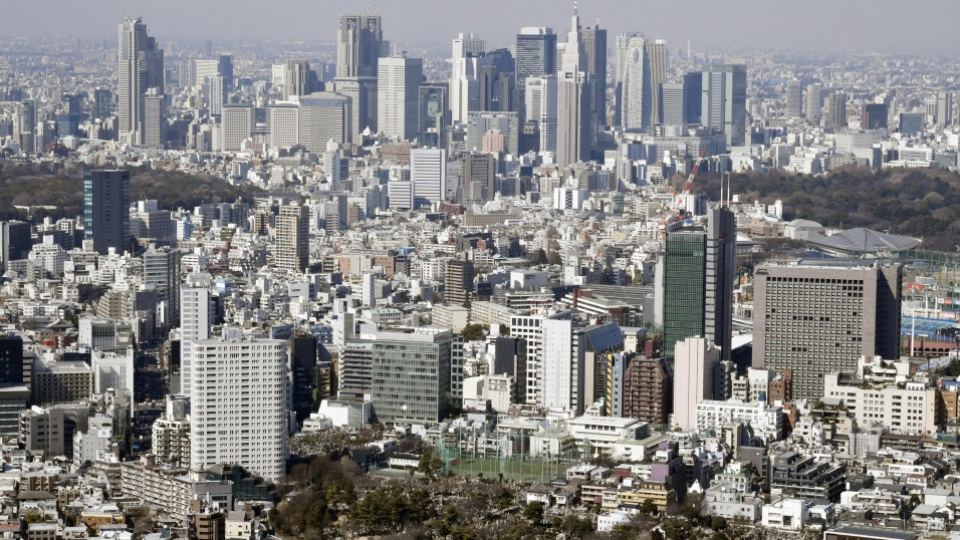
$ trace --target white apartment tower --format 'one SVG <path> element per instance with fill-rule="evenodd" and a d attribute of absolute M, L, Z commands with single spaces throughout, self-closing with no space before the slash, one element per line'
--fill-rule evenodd
<path fill-rule="evenodd" d="M 194 471 L 221 464 L 238 464 L 270 481 L 278 481 L 285 472 L 287 425 L 286 416 L 288 349 L 286 340 L 241 339 L 239 331 L 227 329 L 223 339 L 196 340 L 190 344 L 195 376 L 191 394 L 191 466 Z"/>
<path fill-rule="evenodd" d="M 479 95 L 479 73 L 482 66 L 485 47 L 485 42 L 471 33 L 467 34 L 460 33 L 457 38 L 453 40 L 452 51 L 452 72 L 450 82 L 449 104 L 452 114 L 452 122 L 457 123 L 467 123 L 469 114 L 471 98 L 477 99 Z"/>
<path fill-rule="evenodd" d="M 181 372 L 180 395 L 191 396 L 193 372 L 192 350 L 190 345 L 193 341 L 209 339 L 213 315 L 210 304 L 211 299 L 210 292 L 206 287 L 185 287 L 180 290 Z"/>

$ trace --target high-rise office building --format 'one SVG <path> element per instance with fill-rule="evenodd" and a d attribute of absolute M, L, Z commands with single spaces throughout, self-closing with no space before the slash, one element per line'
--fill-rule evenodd
<path fill-rule="evenodd" d="M 448 303 L 454 305 L 465 305 L 470 299 L 474 289 L 474 262 L 459 258 L 455 258 L 446 262 L 444 273 L 444 300 Z"/>
<path fill-rule="evenodd" d="M 337 92 L 318 92 L 300 98 L 297 123 L 298 129 L 298 143 L 311 152 L 320 153 L 325 152 L 328 144 L 332 139 L 336 144 L 352 143 L 354 135 L 351 128 L 353 100 L 348 97 Z"/>
<path fill-rule="evenodd" d="M 799 80 L 792 80 L 788 82 L 786 89 L 786 116 L 792 118 L 799 118 L 802 114 L 802 87 Z"/>
<path fill-rule="evenodd" d="M 685 74 L 683 80 L 684 104 L 684 124 L 698 125 L 702 124 L 702 89 L 703 77 L 701 72 L 691 72 Z"/>
<path fill-rule="evenodd" d="M 253 105 L 247 104 L 229 104 L 222 107 L 222 150 L 226 152 L 236 152 L 241 150 L 244 141 L 251 137 L 255 123 L 255 110 Z"/>
<path fill-rule="evenodd" d="M 423 81 L 423 60 L 416 58 L 408 58 L 402 55 L 387 58 L 379 59 L 378 84 L 378 126 L 380 133 L 390 138 L 405 141 L 415 141 L 419 132 L 419 88 Z"/>
<path fill-rule="evenodd" d="M 607 30 L 601 28 L 597 25 L 584 27 L 582 33 L 586 63 L 586 68 L 591 86 L 590 93 L 592 99 L 591 112 L 592 118 L 590 131 L 591 135 L 591 147 L 595 144 L 595 136 L 599 129 L 607 125 L 606 88 L 607 74 Z"/>
<path fill-rule="evenodd" d="M 483 139 L 491 132 L 495 132 L 503 137 L 502 152 L 517 155 L 519 147 L 519 114 L 515 112 L 472 112 L 468 114 L 466 144 L 469 151 L 484 151 Z"/>
<path fill-rule="evenodd" d="M 659 98 L 658 111 L 658 117 L 662 125 L 677 126 L 683 126 L 685 117 L 684 110 L 684 86 L 680 83 L 662 83 L 658 94 Z"/>
<path fill-rule="evenodd" d="M 645 51 L 646 55 L 643 97 L 645 104 L 645 109 L 650 114 L 648 126 L 660 125 L 665 123 L 660 116 L 660 95 L 661 85 L 666 82 L 666 72 L 668 61 L 668 46 L 665 40 L 656 39 L 648 42 Z"/>
<path fill-rule="evenodd" d="M 288 60 L 284 66 L 283 87 L 283 91 L 284 99 L 289 100 L 291 97 L 308 95 L 315 92 L 319 92 L 324 90 L 324 85 L 320 82 L 318 74 L 312 69 L 308 61 L 304 60 Z"/>
<path fill-rule="evenodd" d="M 0 335 L 0 386 L 18 385 L 22 385 L 24 381 L 23 339 L 19 335 L 13 334 L 7 334 L 5 335 Z"/>
<path fill-rule="evenodd" d="M 728 147 L 743 146 L 746 142 L 746 97 L 747 81 L 746 66 L 741 64 L 715 65 L 703 72 L 702 94 L 702 122 L 705 127 L 716 129 L 724 133 Z"/>
<path fill-rule="evenodd" d="M 272 148 L 289 148 L 299 143 L 299 119 L 300 107 L 295 103 L 288 103 L 278 102 L 270 105 L 267 110 L 267 121 L 269 129 L 269 146 Z"/>
<path fill-rule="evenodd" d="M 429 327 L 417 329 L 414 333 L 378 332 L 372 343 L 372 399 L 378 422 L 384 423 L 435 423 L 446 418 L 450 409 L 451 401 L 462 395 L 462 337 L 454 335 L 450 331 Z"/>
<path fill-rule="evenodd" d="M 488 63 L 484 60 L 485 41 L 471 33 L 465 34 L 461 33 L 453 40 L 451 61 L 452 69 L 449 87 L 449 101 L 452 122 L 457 123 L 467 122 L 470 110 L 479 111 L 479 104 L 480 83 L 479 78 L 481 69 Z"/>
<path fill-rule="evenodd" d="M 856 371 L 858 358 L 879 356 L 885 359 L 898 359 L 900 354 L 901 296 L 903 273 L 902 265 L 875 261 L 821 261 L 816 263 L 768 264 L 758 267 L 755 273 L 753 367 L 772 370 L 779 374 L 792 370 L 793 397 L 813 399 L 823 397 L 823 377 L 829 373 L 852 373 Z"/>
<path fill-rule="evenodd" d="M 214 77 L 208 78 L 205 87 L 208 98 L 210 114 L 216 116 L 222 115 L 222 109 L 227 100 L 227 88 L 224 77 L 218 75 Z"/>
<path fill-rule="evenodd" d="M 827 98 L 827 107 L 826 127 L 832 129 L 841 129 L 847 127 L 847 113 L 846 109 L 847 103 L 847 95 L 843 92 L 836 92 Z"/>
<path fill-rule="evenodd" d="M 113 115 L 113 94 L 109 89 L 103 88 L 97 88 L 94 92 L 94 111 L 93 109 L 94 118 L 101 120 L 105 120 L 109 118 Z"/>
<path fill-rule="evenodd" d="M 286 205 L 280 207 L 276 221 L 275 264 L 280 269 L 292 272 L 302 272 L 309 266 L 309 208 L 301 205 Z"/>
<path fill-rule="evenodd" d="M 297 335 L 290 339 L 290 364 L 291 392 L 290 401 L 298 423 L 302 426 L 303 421 L 308 418 L 311 413 L 316 412 L 317 403 L 314 399 L 314 391 L 317 387 L 317 354 L 318 348 L 317 337 L 309 334 Z"/>
<path fill-rule="evenodd" d="M 617 38 L 618 78 L 617 88 L 620 126 L 626 129 L 641 129 L 645 127 L 644 118 L 649 117 L 649 113 L 644 114 L 643 87 L 644 89 L 647 57 L 646 50 L 647 41 L 644 37 L 637 35 L 622 35 Z"/>
<path fill-rule="evenodd" d="M 372 77 L 378 77 L 378 61 L 382 54 L 381 45 L 383 41 L 382 28 L 382 18 L 378 15 L 340 15 L 337 39 L 337 78 Z"/>
<path fill-rule="evenodd" d="M 418 91 L 419 103 L 418 116 L 419 120 L 418 135 L 420 146 L 446 148 L 446 130 L 448 113 L 447 96 L 447 85 L 436 85 L 432 84 L 421 86 Z"/>
<path fill-rule="evenodd" d="M 665 357 L 673 360 L 676 343 L 692 336 L 704 336 L 721 348 L 723 359 L 729 359 L 732 336 L 732 309 L 736 248 L 736 223 L 732 211 L 716 208 L 709 211 L 706 225 L 687 225 L 680 221 L 668 228 L 663 268 L 663 315 Z"/>
<path fill-rule="evenodd" d="M 548 75 L 555 75 L 557 71 L 556 61 L 557 45 L 557 37 L 551 28 L 543 27 L 523 27 L 516 38 L 516 50 L 515 54 L 516 62 L 516 83 L 519 88 L 525 88 L 528 77 L 540 77 Z"/>
<path fill-rule="evenodd" d="M 130 173 L 124 170 L 90 170 L 85 172 L 84 181 L 84 211 L 85 239 L 93 239 L 95 252 L 106 255 L 111 247 L 119 253 L 130 250 L 129 239 Z"/>
<path fill-rule="evenodd" d="M 0 271 L 6 272 L 11 261 L 23 260 L 27 259 L 32 246 L 31 231 L 31 227 L 30 223 L 18 221 L 8 221 L 4 222 L 0 222 Z"/>
<path fill-rule="evenodd" d="M 233 57 L 230 55 L 220 55 L 218 59 L 218 74 L 223 80 L 225 91 L 233 87 L 234 81 L 234 70 Z"/>
<path fill-rule="evenodd" d="M 557 152 L 557 80 L 556 75 L 546 75 L 544 76 L 531 76 L 526 79 L 525 104 L 526 117 L 529 122 L 535 122 L 539 128 L 539 152 Z"/>
<path fill-rule="evenodd" d="M 215 309 L 212 303 L 210 292 L 206 287 L 194 286 L 184 286 L 180 292 L 180 367 L 179 394 L 190 398 L 193 386 L 194 368 L 192 342 L 209 339 L 211 327 L 214 321 Z"/>
<path fill-rule="evenodd" d="M 36 102 L 32 100 L 24 100 L 17 105 L 13 128 L 15 141 L 24 153 L 31 154 L 37 151 L 38 132 Z"/>
<path fill-rule="evenodd" d="M 806 86 L 805 115 L 807 121 L 815 125 L 819 124 L 823 102 L 822 101 L 822 85 L 819 83 L 813 83 Z"/>
<path fill-rule="evenodd" d="M 462 191 L 462 199 L 464 203 L 471 202 L 484 202 L 493 200 L 496 192 L 495 183 L 496 160 L 493 155 L 486 153 L 470 153 L 463 156 L 462 164 L 462 179 L 460 183 Z"/>
<path fill-rule="evenodd" d="M 937 103 L 936 120 L 938 125 L 942 127 L 952 126 L 953 122 L 953 93 L 947 90 L 940 90 L 937 94 Z"/>
<path fill-rule="evenodd" d="M 166 116 L 165 96 L 157 92 L 157 89 L 151 87 L 142 97 L 142 117 L 140 125 L 140 135 L 141 139 L 140 144 L 150 148 L 163 148 L 165 143 L 166 127 L 165 114 Z"/>
<path fill-rule="evenodd" d="M 191 396 L 191 467 L 199 472 L 215 465 L 239 465 L 269 481 L 278 481 L 285 473 L 287 456 L 287 387 L 288 350 L 287 341 L 241 338 L 239 330 L 232 330 L 222 339 L 197 340 L 190 343 L 195 370 Z"/>
<path fill-rule="evenodd" d="M 880 129 L 884 129 L 888 127 L 888 109 L 886 103 L 865 103 L 862 108 L 861 117 L 861 129 L 869 130 Z"/>
<path fill-rule="evenodd" d="M 446 180 L 447 168 L 446 150 L 440 149 L 415 149 L 410 151 L 410 176 L 414 191 L 414 207 L 426 206 L 446 200 L 447 192 L 447 184 Z"/>
<path fill-rule="evenodd" d="M 590 131 L 591 125 L 591 116 L 594 103 L 590 94 L 589 74 L 586 70 L 587 61 L 578 12 L 575 10 L 561 60 L 561 67 L 558 76 L 558 126 L 556 162 L 562 170 L 575 163 L 588 160 L 590 155 L 592 135 Z"/>
<path fill-rule="evenodd" d="M 147 34 L 147 28 L 140 18 L 135 19 L 125 18 L 119 26 L 118 67 L 117 73 L 119 84 L 118 92 L 119 102 L 119 137 L 122 142 L 137 145 L 142 144 L 143 96 L 150 88 L 155 88 L 157 94 L 162 95 L 164 91 L 164 83 L 163 50 L 158 48 L 156 40 Z"/>
<path fill-rule="evenodd" d="M 899 116 L 899 132 L 905 135 L 915 136 L 924 132 L 926 124 L 925 114 L 920 112 L 914 113 L 901 113 Z"/>
<path fill-rule="evenodd" d="M 144 283 L 155 287 L 161 307 L 162 318 L 157 325 L 167 329 L 179 323 L 180 293 L 180 272 L 181 252 L 174 249 L 164 248 L 162 249 L 152 249 L 146 252 L 143 257 L 144 265 Z"/>

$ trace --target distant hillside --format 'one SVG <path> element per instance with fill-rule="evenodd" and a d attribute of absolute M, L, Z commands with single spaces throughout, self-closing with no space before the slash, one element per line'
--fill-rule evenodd
<path fill-rule="evenodd" d="M 943 170 L 919 169 L 891 169 L 880 171 L 865 169 L 842 169 L 824 177 L 794 175 L 776 171 L 765 174 L 736 174 L 731 177 L 732 192 L 741 194 L 744 203 L 752 203 L 755 199 L 769 205 L 779 198 L 783 201 L 786 221 L 799 218 L 817 221 L 825 226 L 845 228 L 864 227 L 923 239 L 923 248 L 953 252 L 960 243 L 960 175 Z M 697 189 L 715 200 L 719 197 L 720 183 L 718 178 L 697 179 Z"/>
<path fill-rule="evenodd" d="M 58 219 L 63 217 L 72 218 L 83 213 L 83 171 L 77 167 L 67 169 L 45 165 L 35 165 L 13 164 L 0 162 L 0 219 L 22 219 L 25 215 L 14 206 L 56 206 L 57 210 L 37 212 L 37 217 L 49 216 Z M 237 188 L 218 178 L 205 175 L 195 175 L 178 172 L 139 169 L 131 171 L 131 202 L 146 199 L 155 199 L 162 209 L 190 208 L 205 202 L 229 202 L 241 197 L 249 199 L 257 188 Z"/>

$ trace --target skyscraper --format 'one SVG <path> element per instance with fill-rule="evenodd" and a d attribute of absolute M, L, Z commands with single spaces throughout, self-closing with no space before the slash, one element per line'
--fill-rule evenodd
<path fill-rule="evenodd" d="M 591 85 L 590 92 L 592 100 L 591 110 L 592 118 L 590 131 L 591 135 L 591 146 L 595 143 L 594 139 L 597 132 L 601 127 L 607 125 L 606 94 L 607 68 L 607 30 L 601 29 L 598 24 L 583 28 L 582 35 L 586 60 L 586 71 L 589 75 L 589 80 Z"/>
<path fill-rule="evenodd" d="M 861 117 L 861 129 L 869 130 L 878 129 L 884 129 L 888 127 L 888 109 L 886 104 L 882 103 L 865 103 L 862 108 Z"/>
<path fill-rule="evenodd" d="M 818 124 L 821 116 L 822 100 L 822 85 L 819 83 L 813 83 L 806 86 L 806 93 L 805 116 L 808 121 L 814 125 Z"/>
<path fill-rule="evenodd" d="M 447 194 L 446 169 L 446 150 L 440 149 L 413 149 L 410 154 L 410 173 L 414 191 L 414 207 L 428 206 L 435 202 L 440 202 L 445 200 Z"/>
<path fill-rule="evenodd" d="M 620 126 L 626 129 L 641 129 L 645 128 L 644 119 L 649 117 L 649 113 L 644 113 L 643 87 L 644 89 L 647 56 L 646 51 L 646 39 L 638 35 L 629 38 L 622 35 L 617 38 L 618 66 L 618 71 L 620 79 L 617 86 Z"/>
<path fill-rule="evenodd" d="M 278 268 L 291 272 L 301 272 L 306 269 L 309 263 L 309 210 L 306 206 L 294 205 L 281 206 L 276 221 L 275 263 Z"/>
<path fill-rule="evenodd" d="M 351 98 L 351 136 L 355 137 L 368 128 L 376 132 L 378 119 L 377 108 L 378 92 L 377 88 L 378 62 L 379 58 L 386 55 L 383 50 L 382 21 L 380 15 L 341 15 L 338 29 L 337 64 L 335 87 L 337 92 Z"/>
<path fill-rule="evenodd" d="M 770 369 L 781 375 L 788 369 L 793 373 L 793 397 L 815 399 L 823 396 L 823 376 L 829 373 L 851 373 L 856 371 L 858 358 L 879 356 L 885 359 L 898 359 L 900 352 L 901 296 L 903 273 L 903 265 L 873 261 L 823 261 L 812 264 L 768 264 L 758 267 L 755 273 L 753 367 Z"/>
<path fill-rule="evenodd" d="M 556 75 L 546 75 L 544 76 L 531 76 L 526 79 L 525 104 L 525 109 L 528 121 L 536 122 L 539 128 L 539 152 L 557 152 L 557 80 Z"/>
<path fill-rule="evenodd" d="M 32 100 L 24 100 L 17 105 L 16 112 L 14 119 L 14 136 L 22 151 L 28 154 L 34 153 L 37 149 L 37 119 L 36 102 Z"/>
<path fill-rule="evenodd" d="M 103 88 L 97 88 L 94 92 L 94 118 L 101 120 L 107 120 L 113 113 L 113 94 L 109 89 Z"/>
<path fill-rule="evenodd" d="M 558 76 L 558 119 L 557 152 L 556 160 L 559 167 L 564 169 L 575 163 L 588 160 L 590 152 L 590 142 L 592 138 L 590 131 L 591 124 L 590 117 L 594 105 L 590 95 L 589 74 L 585 71 L 587 64 L 585 48 L 582 37 L 578 12 L 575 10 L 571 23 L 571 27 L 561 60 L 561 69 Z"/>
<path fill-rule="evenodd" d="M 666 72 L 668 61 L 668 49 L 666 41 L 659 39 L 647 42 L 644 83 L 644 94 L 645 110 L 649 112 L 649 126 L 656 126 L 664 123 L 660 115 L 660 93 L 661 85 L 666 82 Z"/>
<path fill-rule="evenodd" d="M 702 336 L 709 339 L 722 349 L 723 359 L 729 359 L 732 334 L 732 313 L 733 279 L 735 271 L 736 228 L 734 215 L 729 210 L 717 208 L 709 211 L 706 225 L 687 225 L 682 222 L 675 223 L 668 229 L 663 269 L 664 345 L 665 357 L 674 359 L 674 348 L 678 342 L 692 336 Z"/>
<path fill-rule="evenodd" d="M 298 142 L 309 151 L 319 153 L 326 151 L 327 145 L 331 140 L 339 144 L 352 142 L 354 136 L 351 128 L 353 100 L 348 97 L 337 92 L 318 92 L 299 98 L 300 105 L 298 116 Z"/>
<path fill-rule="evenodd" d="M 409 141 L 416 140 L 419 130 L 419 88 L 423 81 L 423 59 L 409 58 L 402 55 L 392 57 L 380 59 L 378 75 L 378 126 L 380 133 L 390 138 Z"/>
<path fill-rule="evenodd" d="M 827 98 L 827 109 L 828 115 L 826 119 L 826 127 L 834 129 L 841 129 L 847 127 L 847 95 L 843 92 L 835 92 Z"/>
<path fill-rule="evenodd" d="M 119 254 L 130 249 L 129 240 L 130 172 L 125 170 L 87 170 L 84 177 L 84 211 L 85 239 L 93 239 L 95 252 L 106 255 L 110 247 L 114 248 Z"/>
<path fill-rule="evenodd" d="M 557 71 L 556 61 L 557 43 L 557 37 L 551 28 L 543 27 L 524 27 L 516 37 L 516 83 L 519 88 L 524 88 L 529 77 L 541 77 L 547 75 L 555 75 Z"/>
<path fill-rule="evenodd" d="M 684 88 L 683 84 L 673 83 L 664 83 L 660 85 L 658 111 L 658 117 L 662 125 L 679 126 L 683 126 L 685 117 L 684 110 Z"/>
<path fill-rule="evenodd" d="M 156 40 L 147 34 L 147 28 L 140 19 L 125 18 L 119 26 L 118 67 L 117 73 L 119 84 L 119 137 L 121 142 L 137 145 L 142 144 L 143 96 L 150 88 L 156 88 L 159 95 L 163 94 L 164 86 L 163 50 L 158 48 Z"/>
<path fill-rule="evenodd" d="M 471 33 L 466 35 L 462 33 L 452 42 L 452 69 L 449 87 L 449 103 L 451 111 L 451 120 L 455 123 L 462 123 L 467 121 L 469 112 L 479 110 L 479 82 L 480 70 L 485 64 L 483 57 L 485 49 L 485 42 Z"/>
<path fill-rule="evenodd" d="M 799 80 L 792 80 L 788 82 L 786 89 L 786 117 L 797 118 L 801 117 L 802 109 L 802 87 Z"/>
<path fill-rule="evenodd" d="M 165 248 L 163 249 L 152 249 L 146 252 L 143 257 L 144 263 L 144 283 L 155 287 L 162 306 L 162 320 L 158 321 L 158 326 L 168 328 L 179 323 L 180 293 L 180 270 L 181 252 L 174 249 Z"/>
<path fill-rule="evenodd" d="M 372 77 L 376 78 L 378 74 L 378 61 L 381 55 L 382 29 L 382 21 L 380 15 L 340 15 L 337 43 L 337 78 Z"/>
<path fill-rule="evenodd" d="M 288 347 L 286 341 L 242 338 L 239 330 L 228 331 L 222 339 L 197 340 L 191 343 L 195 373 L 191 396 L 191 467 L 199 472 L 215 465 L 237 464 L 269 481 L 277 481 L 285 474 L 287 453 L 287 387 Z"/>
<path fill-rule="evenodd" d="M 150 88 L 142 97 L 142 116 L 140 126 L 141 145 L 152 148 L 163 148 L 165 143 L 166 128 L 165 117 L 166 111 L 164 95 L 157 92 L 157 88 Z"/>
<path fill-rule="evenodd" d="M 253 106 L 248 104 L 232 104 L 223 106 L 222 125 L 222 150 L 226 152 L 236 152 L 242 149 L 243 142 L 251 136 L 255 123 L 255 110 Z"/>
<path fill-rule="evenodd" d="M 725 135 L 728 147 L 741 146 L 746 143 L 746 98 L 747 78 L 745 65 L 733 64 L 731 65 L 713 65 L 703 73 L 702 121 L 704 126 L 722 131 Z"/>
<path fill-rule="evenodd" d="M 0 335 L 0 386 L 17 385 L 22 385 L 24 381 L 23 348 L 23 340 L 19 335 L 13 334 L 8 334 L 4 335 Z"/>
<path fill-rule="evenodd" d="M 425 85 L 418 88 L 419 98 L 419 108 L 418 115 L 419 121 L 418 134 L 420 145 L 428 147 L 446 147 L 446 130 L 448 113 L 446 85 Z"/>
<path fill-rule="evenodd" d="M 936 116 L 937 124 L 942 127 L 952 126 L 953 122 L 953 94 L 947 90 L 940 90 L 937 94 L 937 111 Z"/>
<path fill-rule="evenodd" d="M 486 153 L 472 153 L 464 155 L 462 165 L 462 176 L 461 187 L 463 194 L 462 201 L 467 202 L 483 202 L 493 200 L 495 195 L 495 169 L 496 161 L 493 155 Z"/>
<path fill-rule="evenodd" d="M 294 96 L 302 96 L 321 91 L 324 89 L 323 85 L 319 80 L 318 74 L 311 68 L 309 63 L 305 60 L 288 60 L 284 66 L 283 89 L 284 99 L 288 100 Z"/>
<path fill-rule="evenodd" d="M 194 368 L 192 342 L 209 338 L 214 315 L 210 292 L 206 287 L 196 286 L 184 286 L 180 292 L 180 354 L 180 395 L 188 397 L 192 395 Z"/>
<path fill-rule="evenodd" d="M 684 102 L 684 123 L 697 125 L 702 123 L 702 86 L 703 78 L 701 72 L 691 72 L 685 74 L 683 82 Z"/>

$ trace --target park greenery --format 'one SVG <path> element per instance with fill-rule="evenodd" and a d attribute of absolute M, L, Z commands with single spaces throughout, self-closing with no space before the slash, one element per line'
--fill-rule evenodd
<path fill-rule="evenodd" d="M 778 199 L 783 201 L 785 220 L 806 219 L 818 222 L 825 226 L 843 228 L 864 227 L 884 232 L 922 238 L 926 249 L 954 251 L 960 242 L 960 175 L 946 170 L 926 169 L 892 169 L 842 168 L 829 174 L 818 176 L 791 174 L 784 171 L 770 171 L 766 173 L 733 174 L 730 179 L 731 193 L 740 194 L 743 203 L 752 204 L 755 200 L 770 206 Z M 715 201 L 719 198 L 721 181 L 718 177 L 698 179 L 696 189 Z"/>
<path fill-rule="evenodd" d="M 66 166 L 58 163 L 22 163 L 0 162 L 0 220 L 50 217 L 54 219 L 66 218 L 70 219 L 83 214 L 83 170 L 77 165 Z M 156 200 L 161 209 L 191 208 L 202 203 L 235 202 L 239 197 L 248 200 L 259 190 L 251 187 L 238 188 L 221 179 L 212 176 L 146 168 L 131 168 L 130 201 L 147 200 Z M 30 216 L 23 210 L 16 207 L 34 207 L 38 206 L 56 207 L 52 209 L 38 209 Z"/>

